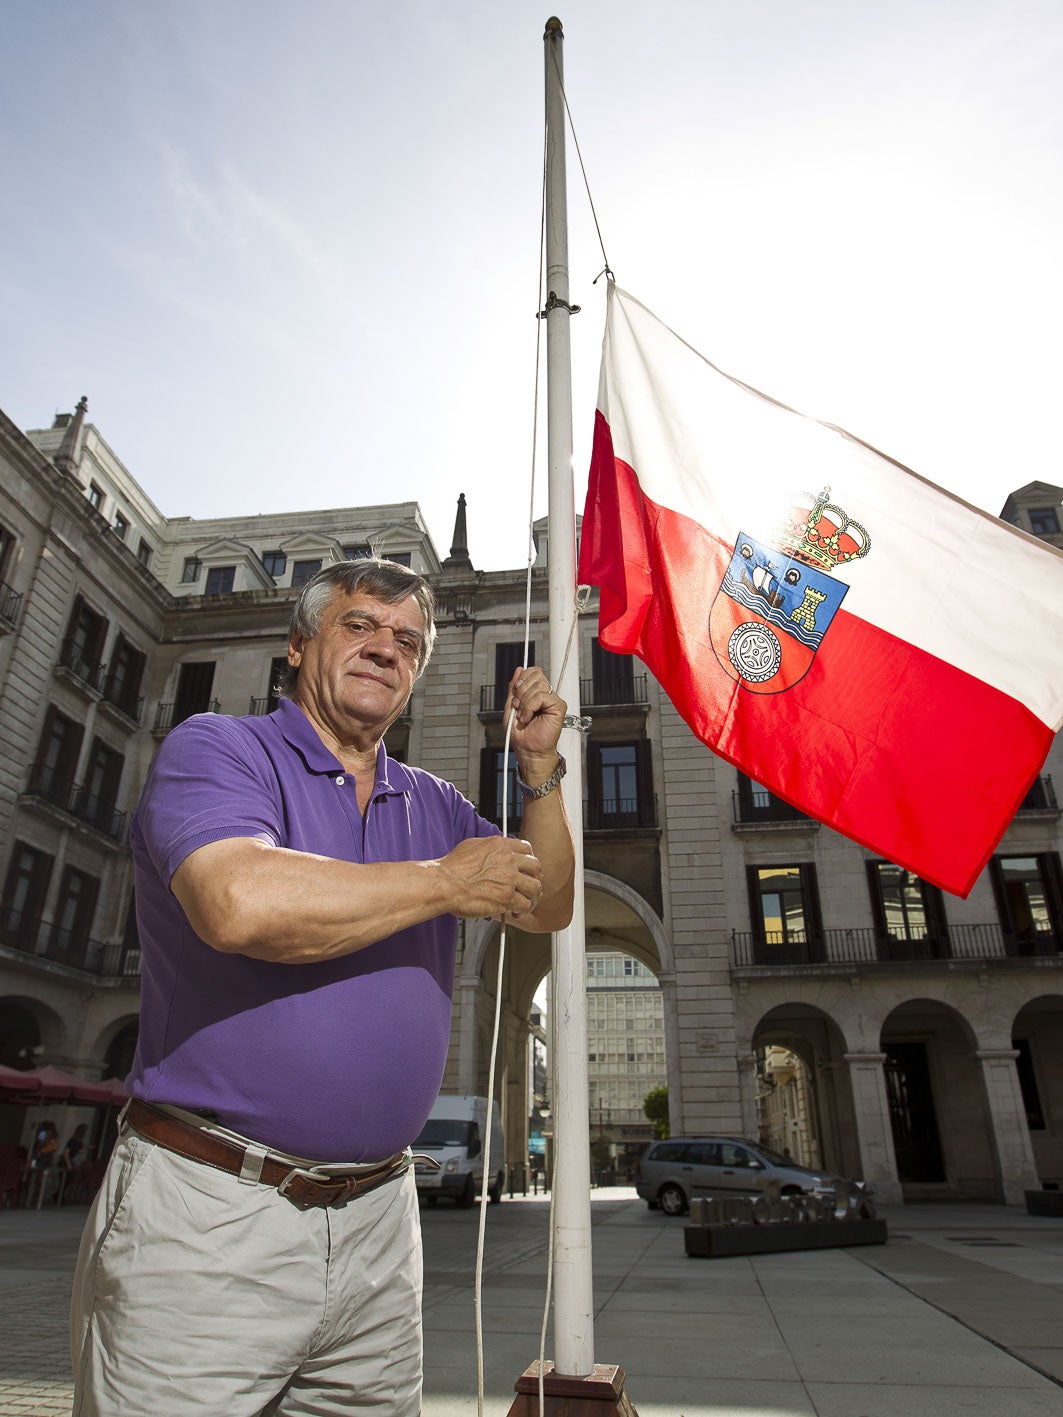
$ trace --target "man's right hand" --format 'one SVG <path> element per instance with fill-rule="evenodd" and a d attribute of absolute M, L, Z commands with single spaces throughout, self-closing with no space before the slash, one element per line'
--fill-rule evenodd
<path fill-rule="evenodd" d="M 450 910 L 456 915 L 471 918 L 492 918 L 503 916 L 515 923 L 534 910 L 542 894 L 542 869 L 528 842 L 518 839 L 492 836 L 464 840 L 439 862 L 453 880 L 454 900 Z"/>

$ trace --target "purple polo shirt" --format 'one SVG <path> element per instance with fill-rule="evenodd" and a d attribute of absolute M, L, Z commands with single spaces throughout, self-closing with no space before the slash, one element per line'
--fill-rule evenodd
<path fill-rule="evenodd" d="M 250 836 L 287 848 L 358 863 L 438 859 L 466 838 L 498 833 L 455 788 L 425 772 L 397 763 L 380 748 L 373 794 L 363 819 L 356 802 L 356 786 L 298 707 L 284 699 L 275 713 L 262 717 L 195 716 L 171 731 L 158 752 L 132 823 L 131 834 L 143 969 L 139 1044 L 127 1086 L 138 1098 L 215 1112 L 220 1123 L 273 1148 L 318 1160 L 373 1161 L 399 1151 L 416 1137 L 440 1088 L 449 1042 L 457 921 L 451 914 L 387 935 L 360 951 L 329 961 L 289 965 L 218 952 L 198 938 L 168 886 L 177 867 L 196 848 L 221 839 Z"/>

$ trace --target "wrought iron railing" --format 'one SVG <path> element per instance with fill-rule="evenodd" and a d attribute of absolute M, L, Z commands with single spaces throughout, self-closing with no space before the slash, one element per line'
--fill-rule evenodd
<path fill-rule="evenodd" d="M 606 803 L 583 801 L 584 827 L 586 831 L 622 831 L 643 828 L 655 828 L 659 826 L 656 794 L 612 800 Z"/>
<path fill-rule="evenodd" d="M 648 678 L 644 674 L 629 677 L 580 679 L 580 693 L 581 707 L 618 707 L 632 705 L 646 705 L 648 701 Z"/>
<path fill-rule="evenodd" d="M 732 932 L 732 961 L 735 966 L 763 966 L 796 967 L 826 964 L 861 964 L 930 962 L 940 960 L 979 960 L 1052 956 L 1063 953 L 1063 939 L 1051 931 L 1029 931 L 1018 934 L 1007 931 L 997 922 L 970 924 L 949 924 L 942 932 L 910 937 L 866 927 L 826 930 L 814 935 L 802 931 Z"/>
<path fill-rule="evenodd" d="M 60 664 L 78 679 L 97 692 L 102 692 L 103 667 L 100 663 L 91 661 L 85 654 L 82 646 L 75 639 L 66 639 L 61 645 L 59 659 Z"/>
<path fill-rule="evenodd" d="M 23 598 L 22 593 L 16 591 L 5 582 L 0 581 L 0 619 L 13 628 L 16 623 L 21 603 Z"/>
<path fill-rule="evenodd" d="M 85 785 L 57 774 L 47 767 L 37 767 L 32 772 L 27 788 L 28 794 L 39 798 L 118 842 L 124 838 L 126 814 L 115 809 L 113 801 L 90 792 Z"/>
<path fill-rule="evenodd" d="M 1037 778 L 1020 804 L 1018 811 L 1058 811 L 1058 803 L 1050 775 L 1042 775 Z"/>
<path fill-rule="evenodd" d="M 216 713 L 220 712 L 220 700 L 214 699 L 202 708 L 193 708 L 185 710 L 175 703 L 157 703 L 152 729 L 154 733 L 165 734 L 185 719 L 201 712 Z"/>
<path fill-rule="evenodd" d="M 749 824 L 761 822 L 779 822 L 794 821 L 811 822 L 815 820 L 765 789 L 754 789 L 747 793 L 741 790 L 732 792 L 733 821 L 737 824 Z"/>
<path fill-rule="evenodd" d="M 112 674 L 108 674 L 103 681 L 102 691 L 105 700 L 116 707 L 128 718 L 139 724 L 143 713 L 144 699 L 134 691 L 120 678 Z"/>
<path fill-rule="evenodd" d="M 19 911 L 5 907 L 0 910 L 0 943 L 42 959 L 63 964 L 98 977 L 135 978 L 141 974 L 141 952 L 139 946 L 120 943 L 108 943 L 64 929 L 36 917 L 30 917 Z"/>

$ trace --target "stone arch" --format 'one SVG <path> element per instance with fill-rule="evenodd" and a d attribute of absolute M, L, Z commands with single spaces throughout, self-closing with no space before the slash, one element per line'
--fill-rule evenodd
<path fill-rule="evenodd" d="M 1011 1022 L 1010 1044 L 1014 1051 L 1022 1109 L 1026 1121 L 1037 1178 L 1042 1185 L 1063 1186 L 1063 993 L 1036 993 L 1031 985 L 1030 994 L 1016 1011 Z"/>
<path fill-rule="evenodd" d="M 999 1053 L 981 1047 L 985 1034 L 950 994 L 947 981 L 926 980 L 913 992 L 883 1012 L 879 1036 L 888 1111 L 898 1178 L 906 1202 L 935 1199 L 967 1199 L 998 1200 L 1002 1198 L 1001 1165 L 994 1147 L 994 1121 L 987 1092 L 984 1059 L 999 1060 Z"/>
<path fill-rule="evenodd" d="M 23 1068 L 49 1061 L 55 1062 L 63 1055 L 67 1040 L 67 1027 L 61 1015 L 47 1003 L 31 994 L 11 993 L 0 997 L 0 1060 L 8 1066 Z M 36 1034 L 32 1041 L 18 1042 L 14 1058 L 7 1057 L 6 1036 L 29 1039 L 31 1034 Z M 19 1057 L 19 1051 L 25 1047 L 34 1050 L 32 1057 Z"/>
<path fill-rule="evenodd" d="M 659 979 L 664 997 L 665 1044 L 671 1096 L 680 1097 L 678 1032 L 675 1002 L 674 951 L 662 921 L 641 895 L 623 882 L 604 873 L 588 869 L 583 877 L 587 949 L 619 949 L 639 960 Z M 455 988 L 455 1016 L 457 1040 L 457 1067 L 448 1067 L 448 1077 L 459 1092 L 478 1092 L 477 1080 L 486 1076 L 487 1058 L 497 973 L 493 965 L 502 929 L 497 920 L 465 921 L 464 940 Z M 512 1096 L 526 1097 L 529 1021 L 534 995 L 552 965 L 549 935 L 533 935 L 507 930 L 507 956 L 503 984 L 503 1011 L 499 1069 Z M 527 1117 L 506 1116 L 506 1154 L 520 1155 L 526 1148 Z"/>
<path fill-rule="evenodd" d="M 804 1083 L 808 1090 L 809 1124 L 814 1127 L 815 1163 L 850 1178 L 862 1174 L 851 1081 L 846 1060 L 850 1050 L 845 1033 L 831 1013 L 822 1007 L 785 997 L 765 1007 L 761 999 L 761 1012 L 746 1036 L 738 1057 L 745 1059 L 747 1089 L 756 1085 L 756 1060 L 761 1049 L 773 1044 L 786 1048 L 800 1059 L 806 1073 Z"/>

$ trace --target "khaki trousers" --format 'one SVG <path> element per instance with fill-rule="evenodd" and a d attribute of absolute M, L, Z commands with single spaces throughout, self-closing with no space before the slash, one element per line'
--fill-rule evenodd
<path fill-rule="evenodd" d="M 338 1209 L 299 1210 L 273 1188 L 237 1179 L 164 1150 L 128 1131 L 116 1146 L 104 1182 L 87 1218 L 74 1283 L 70 1326 L 75 1393 L 72 1417 L 303 1417 L 372 1412 L 374 1417 L 415 1417 L 420 1412 L 422 1271 L 419 1215 L 413 1170 Z"/>

